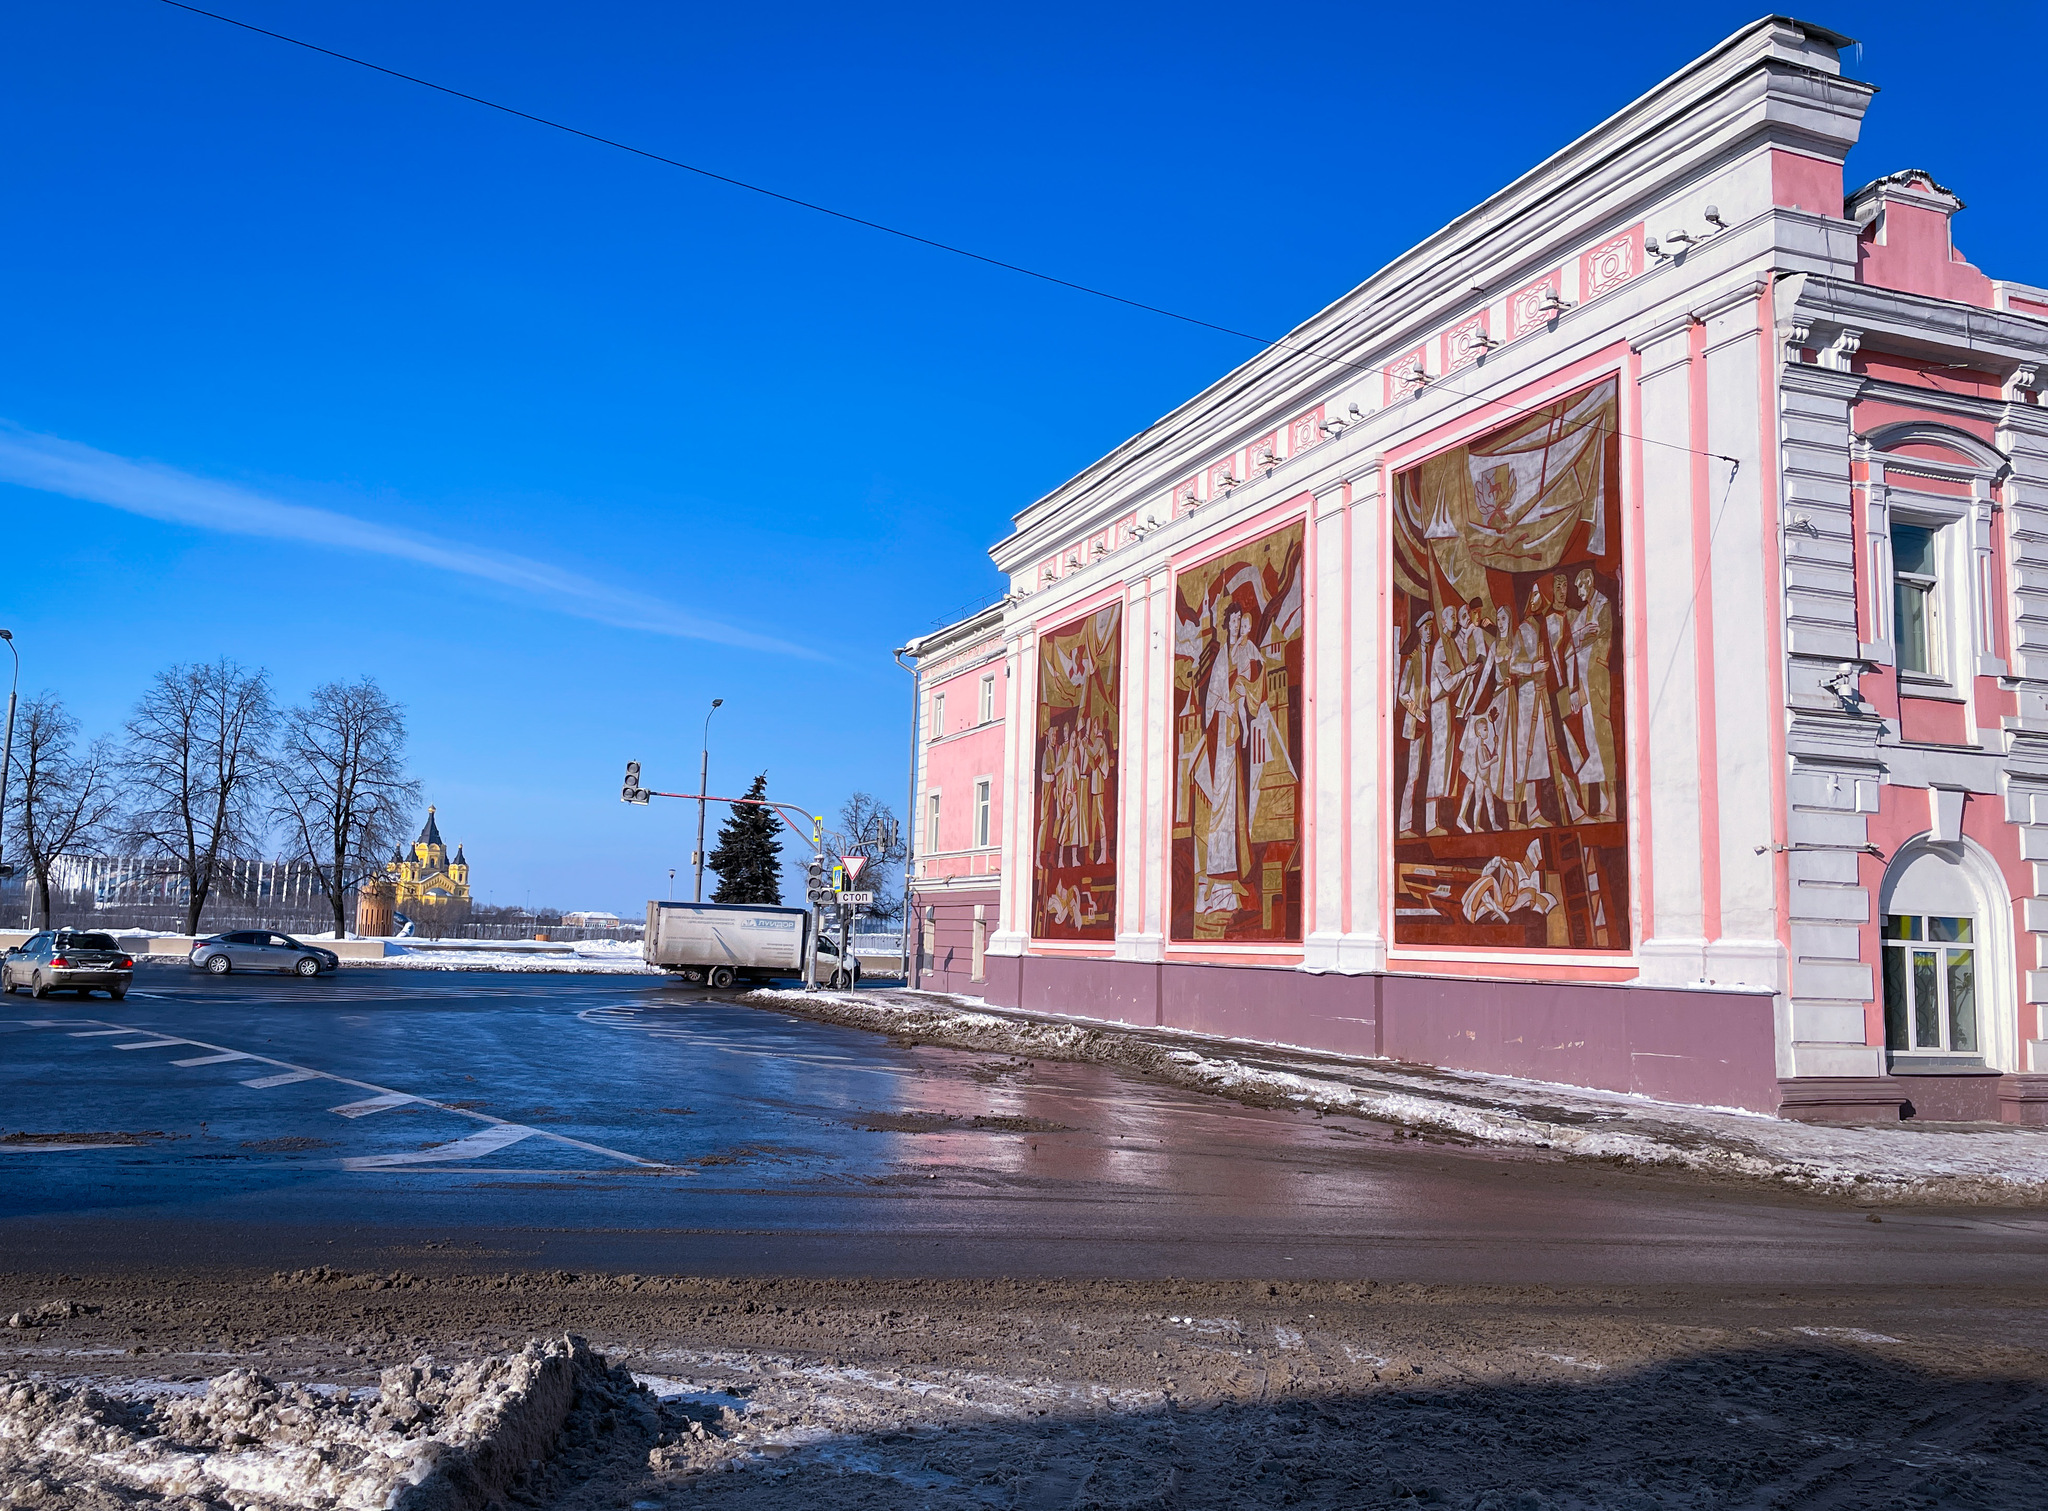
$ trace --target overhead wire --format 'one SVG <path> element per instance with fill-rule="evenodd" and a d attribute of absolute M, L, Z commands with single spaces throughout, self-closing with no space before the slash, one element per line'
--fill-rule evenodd
<path fill-rule="evenodd" d="M 1284 352 L 1363 373 L 1379 372 L 1376 366 L 1251 333 L 1049 273 L 796 196 L 506 104 L 354 55 L 180 0 L 160 0 L 168 6 L 597 144 L 815 213 L 1050 284 Z M 1739 459 L 1698 447 L 1616 431 L 1627 440 L 1714 457 L 1739 467 Z M 1536 413 L 1541 406 L 1518 405 L 1503 399 L 1481 399 L 1455 389 L 1446 391 L 1518 413 Z"/>

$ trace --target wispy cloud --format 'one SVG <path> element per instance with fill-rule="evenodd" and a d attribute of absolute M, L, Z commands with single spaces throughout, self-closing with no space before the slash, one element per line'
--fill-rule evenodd
<path fill-rule="evenodd" d="M 205 478 L 160 464 L 126 458 L 0 421 L 0 481 L 100 504 L 155 519 L 212 530 L 387 556 L 498 584 L 535 597 L 559 611 L 612 626 L 808 658 L 818 653 L 785 641 L 696 616 L 664 600 L 618 587 L 525 557 L 391 527 L 327 509 L 287 502 L 232 483 Z"/>

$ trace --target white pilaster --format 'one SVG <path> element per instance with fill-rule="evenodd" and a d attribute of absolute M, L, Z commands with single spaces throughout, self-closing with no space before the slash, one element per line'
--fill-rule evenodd
<path fill-rule="evenodd" d="M 1696 590 L 1701 575 L 1694 551 L 1689 337 L 1692 321 L 1689 313 L 1652 329 L 1630 342 L 1642 357 L 1639 383 L 1643 492 L 1640 511 L 1646 579 L 1634 586 L 1641 612 L 1633 657 L 1647 673 L 1647 705 L 1632 704 L 1631 754 L 1648 747 L 1648 771 L 1638 773 L 1655 847 L 1651 902 L 1652 934 L 1637 946 L 1645 983 L 1688 984 L 1706 979 L 1699 766 L 1700 690 L 1697 679 Z"/>

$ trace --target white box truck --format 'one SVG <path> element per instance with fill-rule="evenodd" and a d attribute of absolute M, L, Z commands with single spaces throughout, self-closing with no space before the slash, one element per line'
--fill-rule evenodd
<path fill-rule="evenodd" d="M 819 981 L 840 979 L 840 959 L 832 940 L 813 937 L 810 909 L 784 906 L 649 901 L 642 954 L 647 962 L 690 981 L 721 989 L 738 981 L 801 977 L 805 969 L 805 952 L 815 946 Z M 857 980 L 858 962 L 848 962 L 849 973 Z"/>

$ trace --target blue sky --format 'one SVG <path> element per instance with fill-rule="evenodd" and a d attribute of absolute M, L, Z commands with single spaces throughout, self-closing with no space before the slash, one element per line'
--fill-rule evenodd
<path fill-rule="evenodd" d="M 7 231 L 0 248 L 0 453 L 12 471 L 119 493 L 129 510 L 0 483 L 10 551 L 0 615 L 22 646 L 24 690 L 59 690 L 93 730 L 110 729 L 161 665 L 224 654 L 268 669 L 287 700 L 328 678 L 373 674 L 410 707 L 415 769 L 490 901 L 634 909 L 688 861 L 695 810 L 616 802 L 623 761 L 640 758 L 651 786 L 691 787 L 704 708 L 714 696 L 712 790 L 735 791 L 766 768 L 772 794 L 827 809 L 861 786 L 902 807 L 908 683 L 887 652 L 1001 590 L 984 553 L 1014 512 L 1250 354 L 1247 345 L 783 206 L 143 0 L 12 4 L 0 69 Z M 885 7 L 218 0 L 230 14 L 787 192 L 1245 330 L 1278 334 L 1758 13 L 1723 3 L 1582 14 L 1489 4 L 1436 7 Z M 1881 86 L 1850 183 L 1909 165 L 1930 169 L 1969 202 L 1957 243 L 1991 274 L 2048 283 L 2036 156 L 1981 60 L 2040 56 L 2048 37 L 2040 6 L 1941 7 L 1840 4 L 1811 16 L 1864 41 L 1850 71 Z M 249 519 L 284 520 L 289 539 L 237 533 Z"/>

